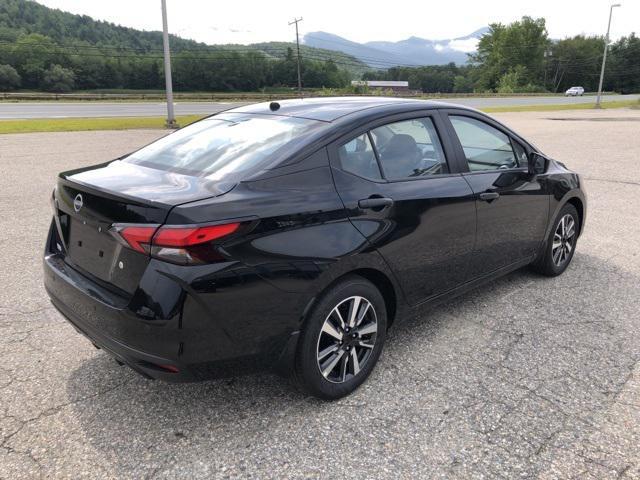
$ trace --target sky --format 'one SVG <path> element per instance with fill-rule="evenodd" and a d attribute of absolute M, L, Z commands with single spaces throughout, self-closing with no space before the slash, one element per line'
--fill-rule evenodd
<path fill-rule="evenodd" d="M 301 17 L 300 34 L 317 31 L 329 32 L 359 42 L 379 40 L 396 41 L 415 36 L 434 40 L 461 37 L 494 22 L 508 23 L 526 15 L 545 18 L 550 38 L 559 39 L 579 34 L 605 34 L 611 1 L 605 0 L 449 0 L 445 2 L 429 0 L 406 0 L 399 2 L 348 1 L 340 0 L 307 1 L 295 0 L 274 1 L 238 0 L 232 2 L 217 0 L 167 0 L 170 33 L 210 44 L 231 43 L 247 44 L 265 41 L 295 41 L 295 28 L 287 23 L 297 17 Z M 40 4 L 130 27 L 147 30 L 158 30 L 162 29 L 160 0 L 38 0 Z M 633 32 L 640 34 L 640 0 L 620 0 L 623 6 L 615 9 L 610 33 L 613 40 Z"/>

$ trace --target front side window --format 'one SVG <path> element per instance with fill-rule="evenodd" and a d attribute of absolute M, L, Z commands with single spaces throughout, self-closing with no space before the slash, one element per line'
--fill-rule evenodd
<path fill-rule="evenodd" d="M 528 160 L 527 153 L 523 146 L 516 141 L 512 139 L 512 143 L 514 151 L 515 152 L 518 164 L 520 167 L 527 166 Z"/>
<path fill-rule="evenodd" d="M 499 130 L 481 121 L 468 117 L 451 115 L 450 119 L 464 152 L 470 172 L 479 171 L 507 169 L 518 167 L 518 163 L 508 136 Z"/>
<path fill-rule="evenodd" d="M 185 127 L 129 155 L 125 161 L 169 171 L 204 177 L 215 180 L 253 170 L 267 161 L 276 159 L 280 150 L 301 145 L 309 134 L 325 126 L 324 122 L 293 117 L 227 113 L 214 116 Z"/>
<path fill-rule="evenodd" d="M 372 130 L 371 133 L 385 177 L 391 180 L 405 179 L 447 173 L 448 169 L 444 153 L 432 120 L 428 117 L 397 122 L 382 126 Z"/>

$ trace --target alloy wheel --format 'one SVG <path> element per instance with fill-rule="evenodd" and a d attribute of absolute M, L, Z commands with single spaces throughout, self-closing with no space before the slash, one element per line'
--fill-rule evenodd
<path fill-rule="evenodd" d="M 569 258 L 574 247 L 576 234 L 575 221 L 571 214 L 567 214 L 562 217 L 555 230 L 552 246 L 552 258 L 554 263 L 557 267 L 561 267 Z"/>
<path fill-rule="evenodd" d="M 319 335 L 317 345 L 317 365 L 324 378 L 333 383 L 342 383 L 358 375 L 370 359 L 376 342 L 378 322 L 375 310 L 370 301 L 361 296 L 352 296 L 342 301 L 334 307 L 325 320 Z"/>

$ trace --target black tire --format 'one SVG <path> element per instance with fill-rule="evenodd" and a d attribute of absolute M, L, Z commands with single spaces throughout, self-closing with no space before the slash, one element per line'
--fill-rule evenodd
<path fill-rule="evenodd" d="M 532 270 L 545 276 L 554 277 L 563 273 L 571 262 L 576 248 L 580 225 L 580 221 L 577 211 L 574 206 L 570 204 L 566 204 L 561 209 L 554 221 L 553 226 L 545 244 L 544 249 L 536 260 L 531 266 Z M 554 245 L 554 241 L 559 239 L 556 236 L 561 228 L 561 223 L 569 215 L 573 221 L 573 234 L 569 237 L 563 239 L 561 238 Z M 567 244 L 571 251 L 567 251 Z M 570 233 L 569 228 L 566 233 Z"/>
<path fill-rule="evenodd" d="M 368 377 L 375 366 L 382 351 L 386 336 L 387 320 L 385 301 L 378 289 L 369 281 L 359 276 L 351 275 L 339 281 L 328 289 L 320 298 L 307 319 L 302 332 L 295 359 L 294 376 L 297 384 L 305 392 L 321 399 L 334 400 L 346 396 L 358 388 Z M 350 312 L 355 309 L 351 305 L 356 305 L 356 313 L 365 312 L 360 324 L 355 328 L 350 328 L 348 322 Z M 337 365 L 325 375 L 321 370 L 321 365 L 327 369 L 338 356 Z M 375 333 L 364 333 L 359 337 L 357 332 L 370 332 L 375 324 Z M 341 334 L 342 342 L 332 335 L 336 333 Z M 320 361 L 321 353 L 331 351 Z M 340 328 L 340 317 L 346 322 Z M 335 329 L 330 335 L 326 330 L 331 331 L 332 325 Z M 325 320 L 330 323 L 325 327 Z M 338 313 L 333 312 L 338 307 Z"/>

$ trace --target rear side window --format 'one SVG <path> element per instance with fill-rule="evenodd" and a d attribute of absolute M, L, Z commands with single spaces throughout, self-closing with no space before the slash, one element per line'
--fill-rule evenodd
<path fill-rule="evenodd" d="M 338 153 L 342 169 L 346 171 L 362 177 L 377 180 L 382 179 L 379 167 L 368 135 L 366 133 L 357 137 L 343 145 L 338 149 Z"/>
<path fill-rule="evenodd" d="M 228 113 L 206 119 L 183 128 L 129 155 L 125 161 L 188 175 L 203 176 L 213 180 L 218 180 L 256 169 L 267 162 L 278 159 L 278 154 L 286 148 L 291 151 L 302 144 L 309 134 L 325 126 L 325 122 L 293 117 Z"/>
<path fill-rule="evenodd" d="M 431 118 L 419 118 L 389 124 L 372 130 L 371 132 L 384 174 L 387 179 L 395 180 L 448 173 L 448 169 L 444 153 Z"/>
<path fill-rule="evenodd" d="M 464 152 L 470 171 L 479 171 L 505 169 L 518 167 L 518 163 L 508 136 L 499 130 L 481 121 L 468 117 L 451 115 L 450 119 Z"/>

